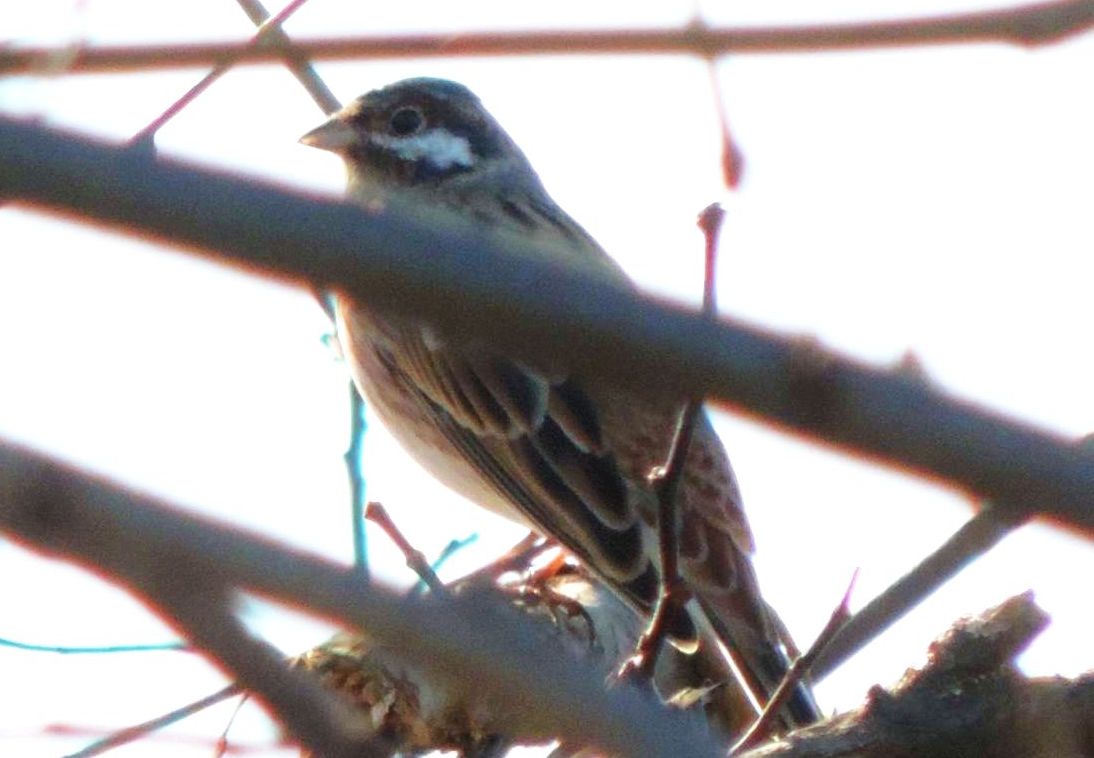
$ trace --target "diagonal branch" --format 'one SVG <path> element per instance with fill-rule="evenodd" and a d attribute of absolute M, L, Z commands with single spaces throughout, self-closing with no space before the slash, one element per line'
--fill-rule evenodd
<path fill-rule="evenodd" d="M 294 12 L 298 6 L 295 2 L 287 6 L 272 19 L 269 13 L 259 0 L 236 0 L 256 28 L 260 26 L 258 34 L 262 35 L 264 44 L 275 45 L 286 50 L 283 63 L 308 93 L 320 109 L 326 114 L 330 114 L 340 109 L 341 104 L 326 84 L 318 75 L 308 58 L 293 49 L 291 41 L 281 26 L 288 14 Z"/>
<path fill-rule="evenodd" d="M 105 556 L 98 569 L 109 571 L 154 608 L 198 647 L 213 656 L 237 677 L 238 685 L 265 703 L 290 733 L 316 754 L 333 758 L 381 758 L 385 753 L 373 747 L 374 731 L 370 723 L 346 703 L 331 695 L 314 677 L 288 666 L 284 656 L 268 644 L 251 636 L 243 624 L 232 612 L 233 596 L 227 576 L 190 563 L 185 552 L 162 549 L 152 552 L 139 550 L 122 556 Z"/>
<path fill-rule="evenodd" d="M 890 626 L 975 559 L 986 552 L 1023 522 L 999 512 L 998 508 L 988 505 L 959 529 L 941 546 L 851 617 L 817 656 L 809 669 L 814 680 L 822 679 L 833 671 L 848 658 Z"/>
<path fill-rule="evenodd" d="M 799 339 L 789 339 L 727 318 L 715 322 L 682 306 L 672 305 L 557 264 L 530 240 L 496 238 L 453 214 L 393 203 L 373 212 L 165 159 L 154 161 L 79 136 L 0 118 L 0 193 L 183 245 L 221 261 L 323 289 L 343 290 L 377 307 L 443 325 L 452 339 L 479 339 L 533 364 L 557 366 L 632 388 L 653 382 L 661 392 L 708 397 L 781 427 L 955 486 L 994 505 L 1010 517 L 1041 513 L 1091 535 L 1094 531 L 1094 455 L 1064 438 L 944 394 L 930 386 L 891 371 L 874 369 Z"/>
<path fill-rule="evenodd" d="M 198 82 L 133 137 L 131 141 L 135 145 L 150 144 L 158 131 L 233 67 L 236 62 L 235 58 L 227 57 L 220 61 Z M 292 0 L 279 14 L 261 25 L 254 35 L 245 45 L 244 49 L 254 49 L 270 42 L 280 43 L 287 39 L 281 29 L 281 25 L 308 0 Z"/>
<path fill-rule="evenodd" d="M 237 684 L 230 684 L 217 692 L 186 705 L 171 712 L 130 727 L 116 731 L 76 752 L 65 756 L 65 758 L 93 758 L 125 745 L 139 740 L 160 729 L 164 728 L 232 697 L 243 695 L 242 691 Z"/>
<path fill-rule="evenodd" d="M 498 599 L 479 592 L 449 600 L 415 601 L 374 585 L 362 586 L 352 568 L 283 547 L 250 533 L 173 510 L 159 500 L 132 492 L 20 447 L 0 443 L 0 528 L 30 547 L 79 563 L 103 576 L 136 585 L 196 638 L 249 689 L 270 673 L 261 653 L 244 646 L 228 625 L 237 623 L 184 588 L 159 587 L 177 577 L 201 577 L 218 585 L 245 588 L 368 633 L 371 639 L 398 651 L 406 661 L 434 672 L 454 689 L 471 688 L 509 707 L 514 729 L 572 735 L 615 754 L 676 758 L 681 743 L 697 758 L 713 758 L 718 752 L 697 716 L 666 710 L 658 702 L 628 686 L 605 691 L 601 677 L 568 654 L 556 637 L 543 634 Z M 196 615 L 207 615 L 219 628 L 208 628 Z"/>
<path fill-rule="evenodd" d="M 253 47 L 243 43 L 197 43 L 167 46 L 107 46 L 62 52 L 72 59 L 65 73 L 117 72 L 215 65 L 228 58 L 237 63 L 269 63 L 306 60 L 349 60 L 469 56 L 631 54 L 688 54 L 708 58 L 731 53 L 793 53 L 809 51 L 855 50 L 941 44 L 998 43 L 1031 46 L 1053 43 L 1094 26 L 1093 0 L 1061 0 L 1012 8 L 914 19 L 771 27 L 711 28 L 701 22 L 671 30 L 567 30 L 530 32 L 404 35 L 367 38 L 337 38 L 294 42 L 291 47 L 271 46 Z M 50 48 L 0 49 L 0 74 L 31 74 L 42 68 L 42 61 L 57 60 L 58 51 Z"/>

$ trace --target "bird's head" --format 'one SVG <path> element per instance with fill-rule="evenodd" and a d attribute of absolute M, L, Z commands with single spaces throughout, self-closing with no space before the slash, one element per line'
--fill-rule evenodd
<path fill-rule="evenodd" d="M 377 184 L 392 187 L 436 186 L 457 177 L 478 173 L 491 173 L 488 168 L 502 164 L 527 165 L 523 154 L 470 90 L 458 83 L 434 78 L 415 78 L 401 81 L 363 95 L 336 113 L 325 123 L 304 135 L 300 140 L 303 144 L 337 153 L 345 160 L 351 184 Z"/>

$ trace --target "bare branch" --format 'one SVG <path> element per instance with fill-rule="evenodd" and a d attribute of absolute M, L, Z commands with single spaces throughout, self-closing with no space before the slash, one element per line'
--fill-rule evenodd
<path fill-rule="evenodd" d="M 151 733 L 177 722 L 229 698 L 241 695 L 242 691 L 237 684 L 231 684 L 215 693 L 188 704 L 171 712 L 130 727 L 115 732 L 70 755 L 65 758 L 92 758 L 145 737 Z"/>
<path fill-rule="evenodd" d="M 286 50 L 283 60 L 284 64 L 308 93 L 319 108 L 326 114 L 330 114 L 340 109 L 341 104 L 326 84 L 318 75 L 308 58 L 289 49 L 292 44 L 282 27 L 284 21 L 298 6 L 291 5 L 280 11 L 272 21 L 269 13 L 259 0 L 236 0 L 255 26 L 260 27 L 258 35 L 262 36 L 264 44 L 276 45 Z"/>
<path fill-rule="evenodd" d="M 956 399 L 899 373 L 874 369 L 799 339 L 787 339 L 731 319 L 713 321 L 682 306 L 666 304 L 624 286 L 587 277 L 583 272 L 561 267 L 529 240 L 489 235 L 481 226 L 442 210 L 397 204 L 371 211 L 164 159 L 154 161 L 76 135 L 0 118 L 0 193 L 188 246 L 208 256 L 270 275 L 306 282 L 319 289 L 343 290 L 373 306 L 443 325 L 452 340 L 479 338 L 516 357 L 628 386 L 712 398 L 790 430 L 950 484 L 995 504 L 1004 515 L 1042 513 L 1090 534 L 1094 531 L 1094 454 L 1059 436 Z"/>
<path fill-rule="evenodd" d="M 505 756 L 504 745 L 515 743 L 526 745 L 547 743 L 555 734 L 510 734 L 512 705 L 499 712 L 474 688 L 455 689 L 433 670 L 409 666 L 399 658 L 401 651 L 380 645 L 365 635 L 341 634 L 300 656 L 295 664 L 320 674 L 327 686 L 346 695 L 373 722 L 393 753 L 416 755 L 431 751 L 454 751 L 465 756 Z M 551 574 L 537 572 L 530 578 L 504 584 L 504 602 L 523 613 L 531 625 L 554 636 L 590 669 L 605 677 L 613 671 L 620 658 L 632 649 L 641 627 L 638 615 L 582 569 L 568 566 L 565 570 Z M 453 594 L 476 590 L 459 580 L 452 585 Z"/>
<path fill-rule="evenodd" d="M 150 143 L 158 131 L 235 65 L 235 59 L 226 59 L 218 63 L 198 82 L 132 138 L 133 144 Z M 292 0 L 280 13 L 261 26 L 246 44 L 244 49 L 253 49 L 271 40 L 279 41 L 287 39 L 281 29 L 282 24 L 308 0 Z"/>
<path fill-rule="evenodd" d="M 1051 43 L 1081 32 L 1094 24 L 1094 3 L 1090 0 L 1063 0 L 1014 8 L 902 20 L 792 26 L 713 29 L 701 23 L 669 30 L 570 30 L 528 32 L 386 36 L 381 38 L 337 38 L 255 47 L 242 43 L 218 43 L 163 46 L 118 46 L 65 50 L 66 73 L 115 72 L 216 65 L 230 59 L 236 63 L 267 63 L 308 60 L 341 60 L 522 55 L 657 54 L 689 54 L 707 58 L 730 53 L 785 53 L 967 43 L 1005 43 L 1031 47 Z M 43 62 L 58 60 L 59 51 L 48 48 L 0 49 L 0 74 L 28 74 L 42 69 Z"/>
<path fill-rule="evenodd" d="M 719 753 L 697 716 L 667 710 L 654 700 L 627 686 L 605 691 L 602 677 L 582 666 L 553 637 L 540 634 L 518 612 L 478 592 L 448 600 L 415 601 L 373 585 L 363 587 L 353 569 L 285 548 L 255 535 L 172 510 L 157 499 L 127 491 L 38 454 L 10 445 L 0 445 L 0 528 L 31 546 L 78 563 L 108 577 L 122 577 L 150 592 L 160 591 L 157 576 L 194 576 L 237 585 L 369 633 L 370 638 L 398 650 L 407 662 L 430 669 L 455 689 L 472 688 L 512 715 L 514 731 L 571 735 L 613 753 L 677 758 L 681 743 L 688 746 L 689 755 L 712 758 Z M 190 612 L 215 613 L 217 608 L 183 607 L 201 599 L 167 588 L 168 597 L 153 598 L 171 613 L 188 614 L 183 621 L 222 664 L 232 666 L 255 654 L 250 647 L 236 654 L 219 646 L 240 643 L 232 633 L 198 627 Z M 275 677 L 275 685 L 289 680 Z"/>
<path fill-rule="evenodd" d="M 834 636 L 817 657 L 810 669 L 814 680 L 822 679 L 833 671 L 848 658 L 876 637 L 976 558 L 986 552 L 1022 523 L 989 505 L 967 522 L 941 546 L 856 613 Z"/>
<path fill-rule="evenodd" d="M 67 533 L 72 527 L 88 533 L 82 544 L 92 552 L 89 557 L 98 571 L 108 573 L 156 609 L 196 647 L 210 653 L 236 676 L 239 686 L 257 695 L 297 739 L 320 755 L 344 758 L 367 758 L 369 741 L 373 735 L 361 715 L 323 689 L 317 680 L 287 666 L 284 656 L 267 644 L 252 637 L 230 609 L 234 600 L 228 577 L 209 563 L 191 561 L 187 550 L 167 542 L 150 543 L 132 539 L 121 530 L 114 531 L 89 513 L 70 519 L 64 509 L 79 509 L 84 493 L 77 478 L 45 465 L 26 467 L 16 458 L 3 457 L 3 477 L 0 481 L 0 508 L 5 516 L 19 512 L 33 523 L 33 529 L 74 546 L 82 540 Z"/>
<path fill-rule="evenodd" d="M 125 561 L 104 561 L 99 567 L 114 572 L 198 647 L 210 654 L 234 675 L 240 687 L 253 694 L 270 708 L 277 719 L 298 740 L 318 755 L 345 758 L 376 758 L 383 754 L 370 748 L 375 733 L 364 718 L 346 703 L 332 696 L 316 679 L 288 666 L 284 656 L 270 645 L 251 636 L 231 610 L 234 598 L 226 577 L 189 562 L 186 554 L 162 548 L 154 552 L 140 551 L 136 561 L 127 556 Z"/>
<path fill-rule="evenodd" d="M 449 592 L 437 575 L 423 553 L 415 548 L 403 534 L 382 505 L 376 501 L 367 503 L 364 518 L 378 525 L 399 549 L 404 556 L 407 567 L 414 571 L 433 593 L 445 597 Z"/>
<path fill-rule="evenodd" d="M 1052 756 L 1056 758 L 1080 758 L 1094 751 L 1094 675 L 1074 680 L 1027 680 L 1016 671 L 1011 661 L 1048 622 L 1047 616 L 1034 604 L 1030 592 L 1012 599 L 976 618 L 960 621 L 931 645 L 926 667 L 909 673 L 891 692 L 874 686 L 864 708 L 799 731 L 784 740 L 743 754 L 738 758 L 890 758 L 894 756 Z"/>
<path fill-rule="evenodd" d="M 850 616 L 849 603 L 859 573 L 856 569 L 840 602 L 834 610 L 825 626 L 805 654 L 797 656 L 755 722 L 733 747 L 730 755 L 734 755 L 747 748 L 756 746 L 774 732 L 778 724 L 777 718 L 781 709 L 790 699 L 795 687 L 804 679 L 818 654 L 824 649 Z"/>
<path fill-rule="evenodd" d="M 660 566 L 659 595 L 646 629 L 638 642 L 634 656 L 628 660 L 620 672 L 620 678 L 636 677 L 647 681 L 652 678 L 662 646 L 680 615 L 686 613 L 686 605 L 693 595 L 679 572 L 679 538 L 678 495 L 693 437 L 696 422 L 703 408 L 703 398 L 692 396 L 681 410 L 664 466 L 650 474 L 658 499 L 657 520 Z M 697 223 L 704 236 L 704 278 L 702 314 L 712 320 L 717 317 L 716 272 L 719 238 L 725 214 L 721 204 L 713 203 L 700 212 Z"/>

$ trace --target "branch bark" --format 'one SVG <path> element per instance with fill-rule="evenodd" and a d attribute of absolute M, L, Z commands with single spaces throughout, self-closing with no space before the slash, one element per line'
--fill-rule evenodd
<path fill-rule="evenodd" d="M 689 755 L 714 758 L 719 749 L 697 716 L 667 710 L 652 697 L 626 686 L 605 691 L 603 678 L 578 662 L 558 641 L 505 604 L 479 593 L 442 602 L 404 599 L 375 585 L 363 586 L 353 568 L 280 547 L 261 537 L 173 510 L 157 499 L 129 491 L 17 446 L 0 444 L 0 528 L 30 547 L 79 564 L 107 578 L 128 584 L 197 639 L 219 662 L 249 686 L 271 684 L 263 692 L 288 725 L 296 722 L 282 710 L 300 706 L 300 718 L 317 717 L 329 733 L 319 754 L 347 755 L 352 747 L 368 745 L 354 720 L 342 721 L 340 704 L 306 699 L 313 687 L 293 684 L 295 672 L 272 673 L 269 656 L 238 635 L 216 606 L 176 582 L 181 577 L 202 577 L 198 589 L 225 586 L 245 588 L 367 633 L 370 639 L 400 653 L 402 661 L 430 671 L 455 692 L 473 692 L 497 712 L 509 714 L 511 729 L 522 734 L 564 734 L 614 754 L 678 757 L 680 744 L 688 745 Z M 289 691 L 301 690 L 299 702 L 288 692 L 272 693 L 287 682 Z"/>
<path fill-rule="evenodd" d="M 295 63 L 301 61 L 524 55 L 655 54 L 694 55 L 709 58 L 732 53 L 793 53 L 809 51 L 854 50 L 907 46 L 991 42 L 1030 46 L 1052 43 L 1094 26 L 1094 3 L 1089 0 L 1064 0 L 1013 8 L 913 19 L 796 26 L 713 29 L 699 22 L 679 29 L 604 31 L 564 30 L 550 32 L 405 35 L 370 38 L 337 38 L 255 47 L 242 43 L 218 43 L 163 46 L 123 46 L 74 49 L 29 48 L 0 50 L 0 74 L 31 74 L 41 70 L 57 71 L 54 61 L 64 61 L 64 73 L 121 72 L 171 68 L 220 65 L 228 60 L 238 63 Z"/>
<path fill-rule="evenodd" d="M 1080 758 L 1094 754 L 1094 672 L 1075 680 L 1028 680 L 1017 671 L 1011 661 L 1048 622 L 1047 616 L 1034 604 L 1031 592 L 1011 599 L 975 618 L 960 621 L 930 647 L 928 664 L 921 670 L 908 673 L 891 692 L 874 686 L 863 708 L 794 733 L 789 739 L 744 753 L 737 758 L 891 758 L 895 756 L 977 756 L 984 758 Z"/>
<path fill-rule="evenodd" d="M 0 193 L 192 248 L 208 257 L 322 289 L 342 290 L 379 308 L 443 325 L 451 340 L 483 340 L 512 356 L 625 386 L 671 393 L 676 397 L 705 396 L 793 431 L 955 486 L 1015 518 L 1039 512 L 1091 535 L 1094 531 L 1094 454 L 1064 438 L 948 396 L 901 373 L 873 369 L 801 339 L 785 338 L 730 319 L 714 320 L 559 264 L 528 240 L 492 235 L 468 220 L 441 210 L 395 204 L 371 211 L 164 159 L 155 160 L 76 135 L 0 118 Z"/>
<path fill-rule="evenodd" d="M 172 511 L 153 498 L 132 493 L 15 446 L 0 446 L 0 529 L 38 549 L 77 562 L 135 589 L 251 688 L 261 693 L 296 734 L 323 755 L 385 755 L 391 746 L 374 740 L 372 727 L 347 716 L 343 705 L 323 698 L 313 685 L 283 667 L 280 657 L 249 637 L 227 609 L 228 587 L 243 587 L 366 631 L 371 644 L 385 647 L 388 657 L 427 672 L 460 702 L 479 704 L 500 719 L 504 734 L 545 738 L 562 734 L 569 744 L 590 744 L 615 754 L 716 756 L 721 752 L 709 733 L 685 712 L 667 710 L 629 687 L 603 690 L 603 674 L 612 656 L 628 653 L 638 628 L 634 618 L 622 625 L 624 639 L 603 639 L 613 647 L 596 670 L 576 659 L 559 638 L 491 597 L 473 591 L 444 602 L 411 602 L 376 587 L 361 587 L 352 569 L 278 547 L 245 532 Z M 958 624 L 932 646 L 927 667 L 906 677 L 891 693 L 875 687 L 864 709 L 794 733 L 788 740 L 744 754 L 749 758 L 923 756 L 951 755 L 1076 757 L 1091 754 L 1094 738 L 1094 674 L 1073 682 L 1024 680 L 1010 662 L 1048 621 L 1026 594 L 975 619 Z M 571 635 L 568 645 L 585 644 L 581 635 Z"/>

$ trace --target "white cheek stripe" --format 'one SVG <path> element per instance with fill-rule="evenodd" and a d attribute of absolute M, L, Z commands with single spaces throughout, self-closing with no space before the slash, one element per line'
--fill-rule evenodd
<path fill-rule="evenodd" d="M 424 158 L 439 169 L 446 169 L 455 165 L 471 167 L 474 161 L 469 141 L 464 137 L 455 135 L 444 129 L 432 129 L 423 133 L 407 137 L 396 137 L 380 134 L 371 135 L 370 140 L 378 146 L 392 150 L 406 160 L 414 161 Z"/>

